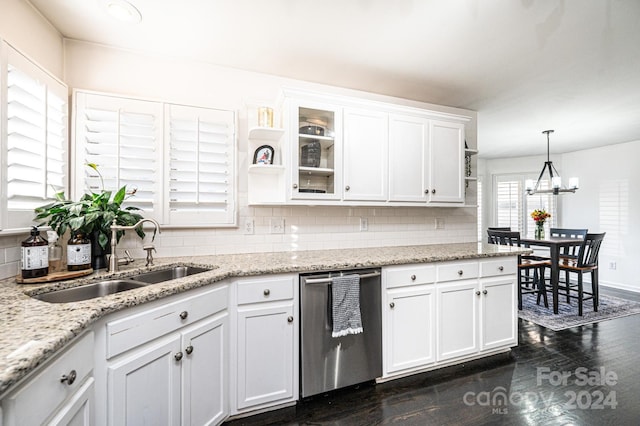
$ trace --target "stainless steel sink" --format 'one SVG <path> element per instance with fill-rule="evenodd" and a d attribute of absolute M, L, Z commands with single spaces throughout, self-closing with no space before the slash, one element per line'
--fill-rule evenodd
<path fill-rule="evenodd" d="M 189 266 L 176 266 L 169 269 L 165 269 L 161 270 L 142 273 L 129 277 L 130 280 L 140 281 L 146 283 L 151 284 L 163 282 L 184 277 L 191 275 L 209 271 L 210 269 L 206 268 Z"/>
<path fill-rule="evenodd" d="M 51 303 L 66 303 L 87 300 L 137 288 L 143 287 L 148 284 L 142 282 L 138 282 L 131 280 L 107 280 L 71 288 L 59 290 L 33 296 L 34 298 Z"/>

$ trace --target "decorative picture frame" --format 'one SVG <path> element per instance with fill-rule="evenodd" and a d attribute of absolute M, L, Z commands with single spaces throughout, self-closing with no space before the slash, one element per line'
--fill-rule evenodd
<path fill-rule="evenodd" d="M 253 159 L 253 164 L 260 164 L 273 165 L 274 151 L 273 147 L 267 145 L 263 145 L 256 149 Z"/>

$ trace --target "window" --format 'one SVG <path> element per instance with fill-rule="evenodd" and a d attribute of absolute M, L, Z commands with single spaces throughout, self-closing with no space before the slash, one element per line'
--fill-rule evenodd
<path fill-rule="evenodd" d="M 503 175 L 494 175 L 494 226 L 507 227 L 520 231 L 521 235 L 533 238 L 534 234 L 535 224 L 529 213 L 536 209 L 546 209 L 551 215 L 551 219 L 544 224 L 546 228 L 554 226 L 557 220 L 557 209 L 556 196 L 552 194 L 537 194 L 530 196 L 526 194 L 524 183 L 526 179 L 535 179 L 538 177 L 526 174 L 505 174 Z M 548 188 L 548 182 L 544 181 L 540 183 L 542 189 Z"/>
<path fill-rule="evenodd" d="M 7 82 L 1 89 L 3 100 L 0 107 L 4 119 L 0 126 L 3 163 L 1 190 L 5 197 L 0 198 L 0 229 L 16 229 L 31 226 L 35 208 L 52 201 L 57 192 L 67 192 L 68 184 L 68 166 L 67 157 L 68 137 L 67 124 L 68 120 L 67 87 L 3 41 L 1 48 L 1 61 L 2 65 L 0 81 Z"/>
<path fill-rule="evenodd" d="M 102 181 L 96 172 L 82 165 L 88 162 L 95 163 L 103 176 L 105 189 L 114 190 L 124 185 L 136 194 L 128 199 L 129 204 L 143 209 L 143 215 L 157 220 L 162 224 L 172 226 L 214 226 L 236 225 L 235 175 L 235 113 L 228 111 L 195 107 L 78 91 L 75 96 L 76 135 L 75 139 L 76 197 L 80 192 L 101 189 Z"/>

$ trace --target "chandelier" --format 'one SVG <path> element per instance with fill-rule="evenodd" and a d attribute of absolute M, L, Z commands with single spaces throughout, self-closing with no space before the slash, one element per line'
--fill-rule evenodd
<path fill-rule="evenodd" d="M 547 136 L 547 160 L 544 165 L 537 181 L 534 186 L 534 181 L 530 179 L 525 181 L 525 188 L 528 195 L 547 193 L 551 193 L 555 195 L 562 193 L 575 193 L 579 186 L 579 181 L 577 177 L 573 177 L 569 179 L 569 186 L 568 188 L 562 185 L 562 179 L 550 160 L 549 153 L 549 134 L 554 132 L 554 130 L 546 130 L 541 132 Z M 541 183 L 544 179 L 545 170 L 547 171 L 550 178 L 551 187 L 546 189 L 541 189 Z"/>

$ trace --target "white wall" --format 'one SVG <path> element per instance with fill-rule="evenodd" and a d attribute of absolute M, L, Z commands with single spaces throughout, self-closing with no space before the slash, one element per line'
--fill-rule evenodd
<path fill-rule="evenodd" d="M 640 264 L 637 260 L 640 253 L 640 248 L 636 242 L 636 237 L 640 238 L 640 195 L 636 185 L 640 184 L 640 168 L 637 163 L 640 158 L 640 140 L 593 149 L 583 150 L 552 157 L 552 161 L 563 177 L 576 176 L 580 178 L 580 189 L 574 194 L 559 195 L 559 227 L 574 228 L 587 228 L 591 232 L 607 232 L 600 254 L 600 284 L 636 291 L 640 291 Z M 492 198 L 491 183 L 493 174 L 532 172 L 538 173 L 546 159 L 546 155 L 515 158 L 483 160 L 479 161 L 480 173 L 486 183 L 483 200 L 483 229 L 492 224 Z M 610 269 L 610 262 L 615 262 L 616 268 Z"/>
<path fill-rule="evenodd" d="M 640 168 L 638 164 L 640 157 L 640 141 L 626 143 L 563 154 L 563 174 L 567 176 L 580 176 L 580 189 L 574 194 L 565 198 L 561 214 L 563 226 L 569 227 L 577 221 L 592 232 L 607 232 L 600 254 L 600 279 L 602 284 L 636 291 L 640 291 L 640 245 L 636 243 L 640 238 L 640 192 L 638 188 L 640 181 Z M 616 269 L 610 269 L 610 262 L 616 262 Z"/>

